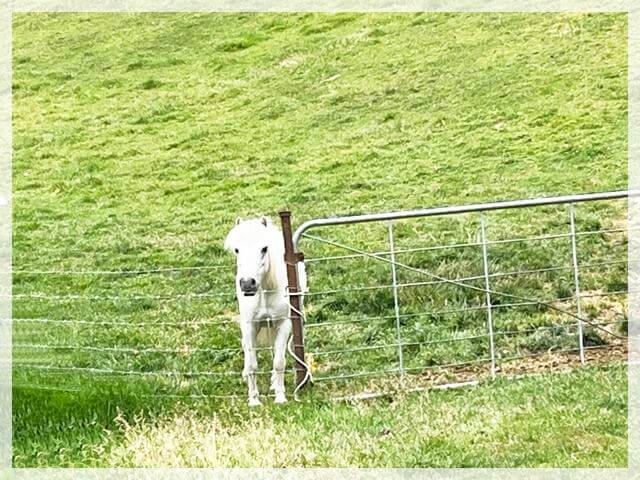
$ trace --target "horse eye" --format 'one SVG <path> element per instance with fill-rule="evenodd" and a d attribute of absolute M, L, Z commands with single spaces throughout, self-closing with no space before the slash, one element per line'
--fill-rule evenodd
<path fill-rule="evenodd" d="M 261 252 L 263 255 L 266 254 L 268 247 L 266 246 L 262 248 L 261 251 Z"/>
<path fill-rule="evenodd" d="M 235 248 L 234 250 L 237 255 L 239 252 L 238 248 Z"/>

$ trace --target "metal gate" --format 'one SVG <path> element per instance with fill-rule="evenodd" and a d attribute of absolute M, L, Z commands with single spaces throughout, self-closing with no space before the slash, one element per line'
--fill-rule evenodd
<path fill-rule="evenodd" d="M 512 361 L 549 356 L 569 358 L 582 365 L 598 352 L 613 349 L 626 355 L 626 298 L 627 294 L 626 203 L 629 191 L 606 192 L 445 207 L 397 212 L 314 219 L 301 224 L 292 234 L 288 211 L 281 214 L 289 272 L 295 355 L 308 361 L 296 364 L 297 385 L 304 383 L 307 364 L 314 372 L 315 382 L 336 382 L 348 379 L 430 373 L 467 368 L 467 378 L 478 375 L 483 367 L 493 379 Z M 424 244 L 399 246 L 396 230 L 419 231 L 406 225 L 409 220 L 432 219 L 463 219 L 471 233 L 462 242 L 451 237 L 439 244 L 435 238 Z M 385 227 L 386 244 L 377 251 L 358 235 L 338 240 L 319 236 L 315 231 L 378 223 Z M 348 284 L 366 274 L 347 264 L 356 260 L 379 264 L 370 276 L 388 275 L 385 283 Z M 331 281 L 339 270 L 348 280 L 321 291 L 313 287 L 320 265 L 334 264 L 323 272 Z M 420 305 L 416 298 L 434 299 L 436 289 L 446 287 L 458 302 L 442 297 L 441 303 L 456 303 L 455 308 L 435 308 L 435 301 Z M 304 260 L 309 274 L 310 291 L 298 292 L 296 263 Z M 510 220 L 502 222 L 502 234 L 493 235 L 491 218 L 512 211 Z M 478 270 L 465 275 L 449 275 L 437 271 L 455 268 L 455 262 Z M 541 231 L 517 233 L 520 224 L 535 224 Z M 310 257 L 309 252 L 315 244 L 325 247 L 324 255 Z M 342 296 L 341 301 L 322 301 L 314 307 L 314 299 Z M 421 294 L 412 293 L 407 303 L 402 292 L 421 288 Z M 355 298 L 350 306 L 344 295 L 363 295 L 362 299 Z M 507 346 L 521 345 L 516 354 L 509 354 Z M 304 292 L 306 316 L 299 302 Z M 298 252 L 303 241 L 307 258 Z M 512 266 L 506 272 L 500 268 L 502 263 Z M 415 278 L 401 279 L 403 274 L 412 274 Z M 342 336 L 334 332 L 348 326 Z M 358 334 L 358 328 L 367 330 L 365 335 Z M 473 302 L 462 297 L 471 293 Z M 340 345 L 330 342 L 333 334 Z M 500 284 L 508 278 L 509 288 Z M 538 264 L 546 258 L 550 264 Z M 529 260 L 520 263 L 520 256 Z"/>

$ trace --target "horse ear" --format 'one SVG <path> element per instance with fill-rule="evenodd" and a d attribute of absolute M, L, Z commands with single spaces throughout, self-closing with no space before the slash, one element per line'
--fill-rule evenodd
<path fill-rule="evenodd" d="M 239 225 L 242 221 L 242 218 L 238 217 L 237 216 L 235 223 L 235 225 Z"/>
<path fill-rule="evenodd" d="M 271 225 L 272 224 L 271 220 L 267 217 L 266 216 L 262 216 L 260 219 L 261 223 L 266 227 Z"/>
<path fill-rule="evenodd" d="M 230 251 L 231 251 L 232 247 L 231 242 L 231 236 L 232 235 L 228 234 L 224 241 L 224 243 L 223 245 L 225 250 Z"/>

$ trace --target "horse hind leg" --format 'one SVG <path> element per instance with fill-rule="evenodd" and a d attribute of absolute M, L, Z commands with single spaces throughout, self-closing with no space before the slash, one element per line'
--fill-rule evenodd
<path fill-rule="evenodd" d="M 275 368 L 275 366 L 273 371 L 272 369 L 271 382 L 270 387 L 270 391 L 275 391 L 276 389 L 276 381 L 277 377 Z"/>
<path fill-rule="evenodd" d="M 272 375 L 272 379 L 271 390 L 273 390 L 275 395 L 274 403 L 279 404 L 288 402 L 287 401 L 284 384 L 284 376 L 285 362 L 284 358 L 281 360 L 274 358 L 274 370 Z"/>
<path fill-rule="evenodd" d="M 270 391 L 277 392 L 282 392 L 282 395 L 284 395 L 284 372 L 286 365 L 286 361 L 282 360 L 276 360 L 274 355 L 273 364 L 273 368 L 271 376 Z M 276 401 L 276 403 L 284 403 L 286 400 L 286 396 L 285 399 L 281 402 Z"/>
<path fill-rule="evenodd" d="M 274 352 L 273 367 L 271 387 L 275 394 L 275 403 L 285 403 L 287 402 L 285 391 L 284 379 L 286 364 L 286 354 L 287 342 L 289 338 L 291 330 L 291 326 L 289 322 L 284 322 L 278 327 L 274 342 Z"/>

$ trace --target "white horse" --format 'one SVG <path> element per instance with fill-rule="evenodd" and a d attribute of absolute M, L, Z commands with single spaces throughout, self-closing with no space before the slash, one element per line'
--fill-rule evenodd
<path fill-rule="evenodd" d="M 284 256 L 284 243 L 282 234 L 266 216 L 261 218 L 243 221 L 239 219 L 227 236 L 224 245 L 226 249 L 234 253 L 237 258 L 236 290 L 240 313 L 240 324 L 244 357 L 243 378 L 248 382 L 248 406 L 257 406 L 261 404 L 257 384 L 257 356 L 256 347 L 266 344 L 273 346 L 273 370 L 271 380 L 271 389 L 275 394 L 275 403 L 286 403 L 284 381 L 287 345 L 291 332 L 290 307 L 287 290 L 288 281 Z M 300 267 L 300 292 L 306 291 L 306 276 Z"/>

